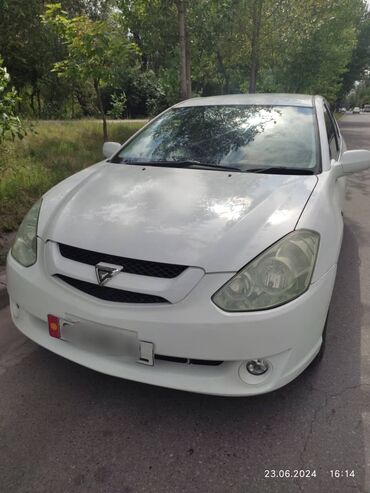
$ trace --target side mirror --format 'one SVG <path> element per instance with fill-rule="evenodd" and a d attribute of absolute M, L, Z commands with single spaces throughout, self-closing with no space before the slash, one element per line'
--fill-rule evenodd
<path fill-rule="evenodd" d="M 350 150 L 344 152 L 340 161 L 335 166 L 338 176 L 343 176 L 348 174 L 362 171 L 370 168 L 370 150 Z"/>
<path fill-rule="evenodd" d="M 121 144 L 120 144 L 116 142 L 105 142 L 103 145 L 103 156 L 107 158 L 111 157 L 114 154 L 121 148 Z"/>

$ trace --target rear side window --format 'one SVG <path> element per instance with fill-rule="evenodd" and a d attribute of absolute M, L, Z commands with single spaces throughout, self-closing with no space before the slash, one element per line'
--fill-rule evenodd
<path fill-rule="evenodd" d="M 329 110 L 325 104 L 324 107 L 324 114 L 325 122 L 330 153 L 330 159 L 337 159 L 339 154 L 339 144 L 338 137 L 333 118 Z"/>

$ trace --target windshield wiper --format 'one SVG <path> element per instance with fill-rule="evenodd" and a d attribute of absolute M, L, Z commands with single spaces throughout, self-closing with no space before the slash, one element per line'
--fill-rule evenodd
<path fill-rule="evenodd" d="M 234 166 L 224 166 L 211 163 L 207 163 L 195 160 L 162 160 L 140 161 L 121 158 L 120 163 L 132 165 L 145 166 L 154 166 L 163 167 L 180 168 L 203 169 L 207 169 L 225 171 L 233 171 L 247 173 L 283 174 L 290 175 L 309 175 L 314 174 L 314 170 L 306 168 L 294 168 L 279 166 L 257 167 L 246 168 L 244 169 Z"/>
<path fill-rule="evenodd" d="M 151 166 L 180 168 L 203 169 L 208 169 L 226 171 L 236 171 L 241 172 L 242 170 L 237 167 L 222 166 L 215 164 L 210 163 L 206 163 L 195 160 L 164 160 L 144 161 L 124 160 L 124 159 L 120 162 L 124 164 L 147 166 Z"/>
<path fill-rule="evenodd" d="M 259 173 L 271 174 L 294 175 L 310 175 L 314 174 L 314 170 L 307 168 L 294 168 L 278 166 L 270 166 L 272 167 L 250 168 L 242 171 L 248 172 Z"/>

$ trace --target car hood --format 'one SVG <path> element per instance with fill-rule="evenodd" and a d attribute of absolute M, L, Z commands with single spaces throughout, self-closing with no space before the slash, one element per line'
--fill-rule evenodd
<path fill-rule="evenodd" d="M 294 229 L 299 217 L 317 182 L 317 177 L 313 175 L 281 175 L 138 166 L 107 163 L 103 162 L 74 175 L 55 187 L 45 195 L 40 215 L 38 235 L 45 240 L 50 240 L 94 251 L 132 258 L 200 267 L 207 272 L 233 272 L 238 270 L 267 247 Z"/>

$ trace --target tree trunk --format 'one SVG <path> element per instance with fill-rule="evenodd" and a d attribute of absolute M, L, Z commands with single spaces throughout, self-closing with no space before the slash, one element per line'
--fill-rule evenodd
<path fill-rule="evenodd" d="M 99 83 L 99 81 L 95 79 L 94 82 L 94 88 L 96 93 L 98 105 L 101 115 L 103 126 L 103 136 L 104 142 L 108 141 L 108 135 L 106 117 L 104 110 L 101 94 Z"/>
<path fill-rule="evenodd" d="M 217 51 L 217 58 L 219 69 L 224 78 L 224 82 L 222 88 L 223 94 L 228 94 L 229 90 L 229 76 L 226 69 L 224 64 L 222 55 L 221 55 L 220 51 Z"/>
<path fill-rule="evenodd" d="M 191 57 L 190 44 L 190 40 L 188 31 L 186 23 L 186 18 L 185 21 L 185 26 L 186 48 L 186 80 L 187 94 L 187 98 L 191 98 L 192 94 L 191 75 Z"/>
<path fill-rule="evenodd" d="M 190 54 L 190 49 L 186 25 L 186 9 L 185 0 L 176 0 L 176 4 L 178 12 L 179 30 L 180 52 L 180 96 L 182 100 L 187 99 L 191 96 Z"/>
<path fill-rule="evenodd" d="M 35 112 L 34 97 L 35 95 L 34 88 L 32 88 L 32 91 L 30 95 L 30 105 L 34 116 L 36 114 Z"/>
<path fill-rule="evenodd" d="M 38 112 L 38 117 L 40 120 L 41 116 L 41 101 L 40 90 L 37 86 L 36 91 L 37 102 Z"/>
<path fill-rule="evenodd" d="M 77 85 L 75 88 L 75 94 L 78 102 L 82 111 L 84 117 L 85 116 L 90 116 L 91 114 L 91 112 L 89 108 L 85 99 L 85 96 L 81 90 Z"/>
<path fill-rule="evenodd" d="M 140 34 L 136 31 L 132 31 L 132 35 L 135 42 L 139 48 L 140 49 L 141 57 L 141 64 L 140 62 L 141 69 L 144 73 L 149 67 L 148 58 L 145 52 Z"/>
<path fill-rule="evenodd" d="M 74 119 L 75 117 L 75 112 L 74 97 L 75 95 L 74 88 L 72 88 L 71 93 L 71 118 Z"/>
<path fill-rule="evenodd" d="M 251 45 L 251 63 L 250 72 L 249 89 L 249 93 L 255 93 L 256 89 L 257 79 L 259 67 L 259 42 L 262 13 L 263 0 L 254 0 L 252 11 L 252 22 Z"/>

